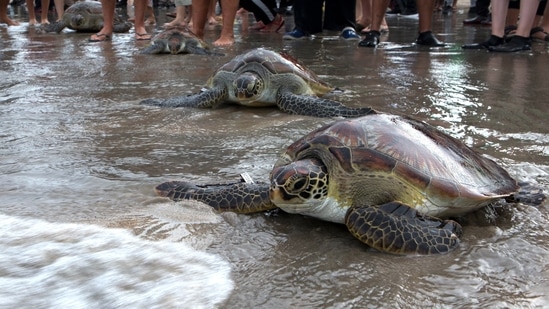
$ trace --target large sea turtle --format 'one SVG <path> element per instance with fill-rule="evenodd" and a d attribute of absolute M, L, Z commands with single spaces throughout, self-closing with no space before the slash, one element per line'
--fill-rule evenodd
<path fill-rule="evenodd" d="M 263 48 L 256 48 L 236 57 L 217 70 L 209 79 L 206 86 L 200 93 L 188 96 L 180 96 L 164 99 L 148 99 L 141 101 L 141 104 L 174 107 L 214 108 L 225 102 L 231 102 L 246 106 L 259 107 L 276 105 L 283 111 L 294 114 L 322 117 L 356 117 L 368 114 L 372 110 L 368 108 L 349 108 L 338 102 L 318 97 L 334 90 L 334 88 L 321 81 L 315 74 L 285 53 L 279 53 Z"/>
<path fill-rule="evenodd" d="M 151 44 L 143 49 L 140 53 L 145 54 L 156 54 L 167 53 L 171 54 L 188 53 L 206 55 L 222 55 L 222 54 L 211 52 L 208 44 L 199 38 L 186 26 L 173 26 L 155 35 L 151 40 Z"/>
<path fill-rule="evenodd" d="M 371 114 L 360 118 L 341 120 L 317 129 L 289 146 L 276 163 L 270 175 L 270 184 L 259 184 L 248 182 L 208 185 L 197 185 L 183 181 L 172 181 L 160 184 L 155 189 L 158 194 L 176 200 L 190 199 L 202 201 L 218 210 L 249 213 L 279 208 L 287 212 L 306 215 L 333 222 L 345 224 L 353 235 L 364 243 L 380 251 L 399 254 L 415 253 L 420 254 L 445 253 L 457 247 L 462 228 L 456 221 L 439 219 L 462 215 L 504 198 L 512 196 L 519 188 L 515 180 L 502 168 L 493 161 L 480 155 L 464 144 L 423 122 L 404 117 L 386 114 Z"/>
<path fill-rule="evenodd" d="M 80 32 L 99 32 L 103 26 L 103 19 L 101 2 L 95 1 L 84 1 L 82 2 L 77 2 L 70 6 L 64 13 L 62 17 L 59 21 L 50 24 L 46 24 L 41 26 L 42 31 L 47 32 L 61 32 L 65 27 Z M 130 22 L 125 21 L 115 13 L 114 20 L 114 27 L 113 31 L 119 33 L 127 32 L 131 29 L 132 25 Z"/>

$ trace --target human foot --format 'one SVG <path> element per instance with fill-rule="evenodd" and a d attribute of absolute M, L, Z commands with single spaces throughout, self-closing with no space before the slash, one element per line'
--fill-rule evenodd
<path fill-rule="evenodd" d="M 263 32 L 277 32 L 281 30 L 279 29 L 282 29 L 285 23 L 285 21 L 283 17 L 280 14 L 276 15 L 274 20 L 270 23 L 266 25 L 258 31 Z"/>
<path fill-rule="evenodd" d="M 145 33 L 137 33 L 136 31 L 135 36 L 135 40 L 151 40 L 152 36 L 151 34 Z"/>
<path fill-rule="evenodd" d="M 234 43 L 234 37 L 227 38 L 221 37 L 219 39 L 214 42 L 213 43 L 214 46 L 226 46 L 233 45 Z"/>
<path fill-rule="evenodd" d="M 165 23 L 162 27 L 166 29 L 177 27 L 183 27 L 187 26 L 187 23 L 183 20 L 184 21 L 180 21 L 176 19 L 175 19 L 168 23 Z"/>
<path fill-rule="evenodd" d="M 7 17 L 0 17 L 0 24 L 3 23 L 7 24 L 9 26 L 15 26 L 19 25 L 19 22 L 15 21 L 11 19 L 6 16 Z"/>
<path fill-rule="evenodd" d="M 88 40 L 90 42 L 101 42 L 108 41 L 112 40 L 112 34 L 98 33 L 97 34 L 93 34 Z"/>

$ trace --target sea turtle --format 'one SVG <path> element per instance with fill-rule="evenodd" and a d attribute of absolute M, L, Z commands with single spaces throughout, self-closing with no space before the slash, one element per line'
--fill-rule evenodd
<path fill-rule="evenodd" d="M 85 1 L 83 2 L 77 2 L 70 6 L 64 13 L 62 17 L 59 21 L 49 24 L 45 24 L 41 26 L 42 31 L 47 32 L 55 32 L 59 33 L 66 27 L 73 30 L 81 32 L 99 32 L 103 26 L 103 19 L 101 2 L 95 1 Z M 124 20 L 115 13 L 114 20 L 114 26 L 113 31 L 119 33 L 127 32 L 131 29 L 132 24 Z"/>
<path fill-rule="evenodd" d="M 173 26 L 155 35 L 151 40 L 151 44 L 141 51 L 142 54 L 149 54 L 172 53 L 170 54 L 188 53 L 206 55 L 210 55 L 214 54 L 219 55 L 223 55 L 211 52 L 208 44 L 199 38 L 186 26 Z"/>
<path fill-rule="evenodd" d="M 246 106 L 259 107 L 276 105 L 283 111 L 295 114 L 323 117 L 356 117 L 368 114 L 372 110 L 368 108 L 349 108 L 338 102 L 317 97 L 334 90 L 334 88 L 321 81 L 315 74 L 285 53 L 279 53 L 263 48 L 256 48 L 236 57 L 217 70 L 209 79 L 205 88 L 200 93 L 188 96 L 180 96 L 164 99 L 148 99 L 141 101 L 141 104 L 169 107 L 181 107 L 214 108 L 225 102 L 231 102 Z"/>
<path fill-rule="evenodd" d="M 242 213 L 250 213 L 279 208 L 286 212 L 306 215 L 333 222 L 345 224 L 353 235 L 364 243 L 380 251 L 398 254 L 426 254 L 445 253 L 457 247 L 463 229 L 456 221 L 439 219 L 460 216 L 506 197 L 512 197 L 519 188 L 516 181 L 502 168 L 493 161 L 479 154 L 457 140 L 425 123 L 408 117 L 377 113 L 358 118 L 341 120 L 315 130 L 289 146 L 275 164 L 270 174 L 270 184 L 259 184 L 247 182 L 207 185 L 198 185 L 183 181 L 171 181 L 160 184 L 155 189 L 158 194 L 176 200 L 190 199 L 202 201 L 218 210 Z"/>

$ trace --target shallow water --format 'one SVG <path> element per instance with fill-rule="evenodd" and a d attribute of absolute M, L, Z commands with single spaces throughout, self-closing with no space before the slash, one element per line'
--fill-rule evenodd
<path fill-rule="evenodd" d="M 0 261 L 16 266 L 0 269 L 0 291 L 23 291 L 19 294 L 0 294 L 0 307 L 50 307 L 58 305 L 117 307 L 121 306 L 154 307 L 253 307 L 274 308 L 303 307 L 364 308 L 424 306 L 433 307 L 549 307 L 549 234 L 545 227 L 549 215 L 548 202 L 539 206 L 507 205 L 494 223 L 466 224 L 461 247 L 448 255 L 432 257 L 397 257 L 371 251 L 353 238 L 345 227 L 295 215 L 253 215 L 219 214 L 196 202 L 173 203 L 154 196 L 153 186 L 166 180 L 183 178 L 205 183 L 233 179 L 244 171 L 263 181 L 280 152 L 297 138 L 332 120 L 286 115 L 272 108 L 253 109 L 230 106 L 214 110 L 162 109 L 137 105 L 139 100 L 150 97 L 165 97 L 198 91 L 214 69 L 245 50 L 260 46 L 287 50 L 326 81 L 344 91 L 332 96 L 350 106 L 371 106 L 381 111 L 410 115 L 429 122 L 497 161 L 518 179 L 548 192 L 549 136 L 546 70 L 549 64 L 547 45 L 536 43 L 531 52 L 510 55 L 460 50 L 460 44 L 485 39 L 488 28 L 461 27 L 461 20 L 468 16 L 461 12 L 451 16 L 437 16 L 435 32 L 451 45 L 445 48 L 427 50 L 409 44 L 415 37 L 415 19 L 390 17 L 391 31 L 379 49 L 356 48 L 356 42 L 342 42 L 332 33 L 306 41 L 282 41 L 280 35 L 239 32 L 237 45 L 219 50 L 227 54 L 224 58 L 189 55 L 140 56 L 137 52 L 148 43 L 133 41 L 131 33 L 116 35 L 112 43 L 88 44 L 88 34 L 40 35 L 26 25 L 0 29 L 0 158 L 0 218 L 3 223 Z M 218 29 L 208 32 L 207 41 L 215 39 Z M 153 298 L 143 297 L 144 290 L 154 291 Z M 35 284 L 45 277 L 52 284 Z M 114 228 L 129 229 L 133 236 Z"/>

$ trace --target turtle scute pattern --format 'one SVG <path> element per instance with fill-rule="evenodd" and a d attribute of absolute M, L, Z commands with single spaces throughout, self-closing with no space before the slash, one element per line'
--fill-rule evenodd
<path fill-rule="evenodd" d="M 211 51 L 210 46 L 205 42 L 199 38 L 186 26 L 174 26 L 166 29 L 155 35 L 151 40 L 151 44 L 141 50 L 141 54 L 189 54 L 212 55 L 223 56 L 223 54 Z"/>

